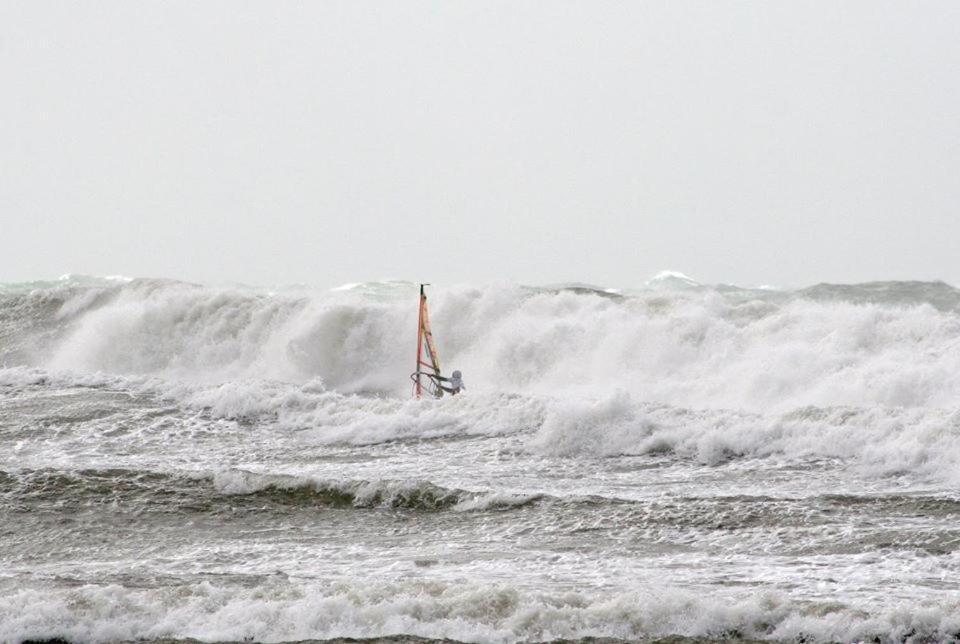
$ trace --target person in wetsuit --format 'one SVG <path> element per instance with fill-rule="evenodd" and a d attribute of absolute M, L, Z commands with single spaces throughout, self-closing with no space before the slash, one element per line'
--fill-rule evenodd
<path fill-rule="evenodd" d="M 463 382 L 461 372 L 458 370 L 452 371 L 451 378 L 439 377 L 439 386 L 441 390 L 452 395 L 456 395 L 467 388 Z M 445 387 L 443 383 L 449 383 Z"/>

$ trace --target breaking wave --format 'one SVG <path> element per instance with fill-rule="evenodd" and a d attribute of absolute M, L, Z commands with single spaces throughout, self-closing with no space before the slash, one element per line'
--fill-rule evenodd
<path fill-rule="evenodd" d="M 577 592 L 547 593 L 488 585 L 405 582 L 353 585 L 343 583 L 300 585 L 278 578 L 261 582 L 255 589 L 202 583 L 187 587 L 132 589 L 116 585 L 88 585 L 51 591 L 23 588 L 0 597 L 0 637 L 8 641 L 57 637 L 79 642 L 151 640 L 189 636 L 204 641 L 291 641 L 343 637 L 381 637 L 387 633 L 476 642 L 548 641 L 592 637 L 607 637 L 633 641 L 660 636 L 700 637 L 710 641 L 734 641 L 742 639 L 770 639 L 780 641 L 825 641 L 926 642 L 952 641 L 960 637 L 960 605 L 935 603 L 910 613 L 894 605 L 873 615 L 839 603 L 794 602 L 773 593 L 737 597 L 719 593 L 713 598 L 663 587 L 643 593 L 590 595 Z"/>
<path fill-rule="evenodd" d="M 306 509 L 318 507 L 428 511 L 478 511 L 511 509 L 536 503 L 548 497 L 541 494 L 514 494 L 497 491 L 474 491 L 447 488 L 427 481 L 395 480 L 372 480 L 340 481 L 301 476 L 256 473 L 242 470 L 222 470 L 210 475 L 201 472 L 170 473 L 115 469 L 0 471 L 0 497 L 11 507 L 26 509 L 32 504 L 53 504 L 60 509 L 86 506 L 119 504 L 141 510 L 208 512 L 233 512 L 245 505 L 261 511 L 266 503 L 278 506 L 300 506 Z"/>
<path fill-rule="evenodd" d="M 641 527 L 646 530 L 662 526 L 724 530 L 740 530 L 757 526 L 808 526 L 829 524 L 838 511 L 881 517 L 940 517 L 954 521 L 960 516 L 960 498 L 949 496 L 827 494 L 785 499 L 765 496 L 686 496 L 673 499 L 634 499 L 578 493 L 567 497 L 541 492 L 516 493 L 499 490 L 471 490 L 447 487 L 425 480 L 335 480 L 285 474 L 258 473 L 234 468 L 213 473 L 148 471 L 114 468 L 110 469 L 0 471 L 0 497 L 9 509 L 25 512 L 44 507 L 75 511 L 93 506 L 108 506 L 139 512 L 235 513 L 244 509 L 259 513 L 272 509 L 284 512 L 300 509 L 311 513 L 317 508 L 435 512 L 486 512 L 538 507 L 555 517 L 564 512 L 581 518 L 602 515 L 622 529 Z M 916 534 L 896 545 L 905 548 L 918 547 Z M 956 540 L 956 530 L 938 535 L 948 540 Z"/>
<path fill-rule="evenodd" d="M 594 396 L 620 388 L 644 400 L 691 408 L 788 409 L 805 406 L 950 406 L 960 396 L 960 293 L 943 283 L 883 283 L 846 286 L 823 285 L 793 292 L 697 285 L 687 278 L 666 274 L 640 290 L 619 294 L 578 284 L 538 289 L 515 286 L 437 288 L 431 292 L 432 319 L 443 364 L 466 373 L 469 391 Z M 32 366 L 46 369 L 158 377 L 173 381 L 220 383 L 248 380 L 300 383 L 314 381 L 341 393 L 407 394 L 412 339 L 416 323 L 415 288 L 405 283 L 364 285 L 334 291 L 221 289 L 163 280 L 110 281 L 104 284 L 66 282 L 49 288 L 1 289 L 0 361 L 7 366 Z"/>
<path fill-rule="evenodd" d="M 253 495 L 257 497 L 267 496 L 274 500 L 278 500 L 330 505 L 335 507 L 382 508 L 433 511 L 450 509 L 459 511 L 505 509 L 531 504 L 541 499 L 543 495 L 518 495 L 499 492 L 476 492 L 442 487 L 427 481 L 327 481 L 287 475 L 268 475 L 236 470 L 218 472 L 212 480 L 217 492 L 228 495 Z"/>

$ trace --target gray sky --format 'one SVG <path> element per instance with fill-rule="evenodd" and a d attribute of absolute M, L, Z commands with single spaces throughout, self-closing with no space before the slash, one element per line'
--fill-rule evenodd
<path fill-rule="evenodd" d="M 578 280 L 616 286 L 637 285 L 661 269 L 681 270 L 702 281 L 787 285 L 877 279 L 960 279 L 960 2 L 344 2 L 49 2 L 0 0 L 0 282 L 54 277 L 66 272 L 262 283 L 306 282 L 321 285 L 386 278 L 449 282 L 503 280 L 537 283 Z"/>

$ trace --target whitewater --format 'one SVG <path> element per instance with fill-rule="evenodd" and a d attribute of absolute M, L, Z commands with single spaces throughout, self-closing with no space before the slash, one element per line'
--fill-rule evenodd
<path fill-rule="evenodd" d="M 461 396 L 418 400 L 411 396 L 418 309 L 416 284 L 387 280 L 338 288 L 213 286 L 171 280 L 65 276 L 58 280 L 0 285 L 0 642 L 58 638 L 73 642 L 185 639 L 270 642 L 402 635 L 497 643 L 602 637 L 634 641 L 680 636 L 703 640 L 938 642 L 960 640 L 960 292 L 943 282 L 880 282 L 787 289 L 702 284 L 677 273 L 664 273 L 635 287 L 494 284 L 430 286 L 431 321 L 443 369 L 462 371 L 468 388 Z"/>

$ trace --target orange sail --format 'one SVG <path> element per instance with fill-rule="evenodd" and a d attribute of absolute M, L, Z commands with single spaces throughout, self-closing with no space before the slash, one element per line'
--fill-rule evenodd
<path fill-rule="evenodd" d="M 425 390 L 433 396 L 439 397 L 443 394 L 439 386 L 439 379 L 441 375 L 439 358 L 434 343 L 430 327 L 427 306 L 427 300 L 423 283 L 420 288 L 416 372 L 411 376 L 414 382 L 414 394 L 418 399 Z"/>

